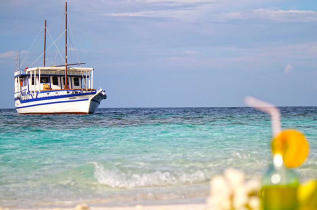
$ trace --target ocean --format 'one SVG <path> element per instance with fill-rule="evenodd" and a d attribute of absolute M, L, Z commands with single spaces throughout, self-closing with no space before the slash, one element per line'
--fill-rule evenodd
<path fill-rule="evenodd" d="M 73 206 L 82 202 L 98 206 L 118 206 L 139 204 L 168 203 L 205 202 L 210 190 L 209 181 L 215 175 L 222 174 L 224 169 L 231 167 L 241 170 L 250 178 L 262 176 L 271 160 L 270 143 L 272 136 L 270 119 L 268 115 L 249 108 L 122 108 L 114 109 L 99 109 L 94 115 L 18 115 L 14 109 L 0 109 L 0 206 L 16 208 L 20 207 L 39 208 L 56 206 L 63 207 Z M 310 155 L 305 164 L 296 170 L 300 175 L 302 181 L 317 177 L 317 107 L 281 107 L 282 129 L 293 128 L 298 129 L 306 135 L 310 144 Z"/>

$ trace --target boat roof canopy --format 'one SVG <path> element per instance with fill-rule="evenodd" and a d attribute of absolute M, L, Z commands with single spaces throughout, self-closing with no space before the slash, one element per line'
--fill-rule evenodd
<path fill-rule="evenodd" d="M 65 71 L 65 67 L 56 67 L 52 66 L 54 67 L 34 67 L 26 69 L 26 73 L 29 73 L 35 71 L 41 70 L 58 71 Z M 90 72 L 94 70 L 93 68 L 79 67 L 68 67 L 68 71 L 81 72 Z"/>

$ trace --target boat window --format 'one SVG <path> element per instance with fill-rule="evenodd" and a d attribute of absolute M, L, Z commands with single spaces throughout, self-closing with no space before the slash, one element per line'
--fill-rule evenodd
<path fill-rule="evenodd" d="M 32 77 L 32 85 L 34 85 L 34 77 Z"/>
<path fill-rule="evenodd" d="M 65 77 L 62 77 L 62 84 L 65 85 Z M 71 81 L 69 76 L 68 79 L 68 85 L 72 84 L 70 83 Z"/>
<path fill-rule="evenodd" d="M 52 76 L 53 84 L 54 85 L 58 85 L 58 77 L 54 76 L 53 78 Z"/>
<path fill-rule="evenodd" d="M 48 83 L 49 79 L 48 77 L 41 77 L 41 83 Z"/>
<path fill-rule="evenodd" d="M 76 77 L 74 79 L 74 86 L 79 86 L 80 84 L 79 83 L 79 79 L 80 78 Z"/>

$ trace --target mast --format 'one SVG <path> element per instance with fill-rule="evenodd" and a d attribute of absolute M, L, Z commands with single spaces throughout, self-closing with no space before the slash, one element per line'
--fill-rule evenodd
<path fill-rule="evenodd" d="M 19 55 L 19 51 L 17 51 L 15 61 L 16 61 L 15 64 L 16 64 L 15 71 L 18 71 L 18 67 L 19 63 L 18 65 Z"/>
<path fill-rule="evenodd" d="M 43 65 L 45 68 L 46 56 L 46 21 L 45 19 L 45 23 L 44 38 L 44 55 L 43 60 L 44 58 Z"/>
<path fill-rule="evenodd" d="M 65 2 L 65 84 L 64 89 L 69 89 L 68 82 L 67 69 L 68 71 L 67 55 L 67 2 Z"/>
<path fill-rule="evenodd" d="M 20 49 L 18 52 L 18 69 L 20 72 Z"/>

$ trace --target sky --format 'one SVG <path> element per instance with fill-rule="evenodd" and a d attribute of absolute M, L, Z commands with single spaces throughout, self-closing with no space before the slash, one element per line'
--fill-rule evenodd
<path fill-rule="evenodd" d="M 94 87 L 106 89 L 108 98 L 99 106 L 103 108 L 130 107 L 229 107 L 244 106 L 244 97 L 253 96 L 280 106 L 317 106 L 317 5 L 315 0 L 156 0 L 70 0 L 68 2 L 70 62 L 85 62 L 85 67 L 94 67 Z M 20 51 L 20 60 L 21 68 L 42 65 L 43 37 L 44 19 L 48 24 L 47 48 L 47 65 L 62 64 L 64 36 L 60 37 L 64 27 L 64 1 L 0 0 L 0 83 L 1 93 L 0 108 L 14 108 L 14 85 L 13 76 L 16 66 L 16 52 Z M 57 52 L 55 45 L 59 48 Z"/>

